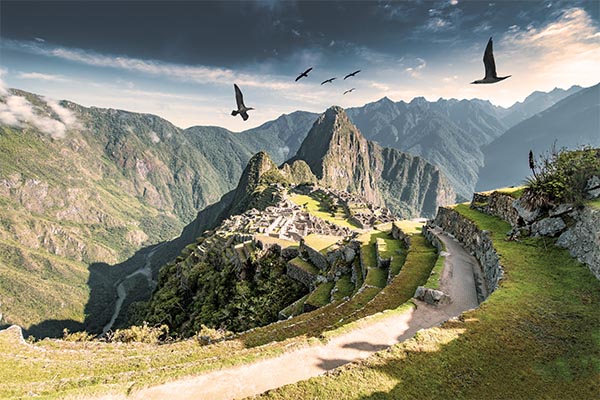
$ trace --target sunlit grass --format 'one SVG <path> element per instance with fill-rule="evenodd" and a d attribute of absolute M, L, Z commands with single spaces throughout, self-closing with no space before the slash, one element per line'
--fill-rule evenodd
<path fill-rule="evenodd" d="M 401 399 L 434 398 L 487 399 L 497 398 L 524 399 L 549 399 L 596 398 L 600 390 L 600 312 L 600 283 L 587 268 L 569 256 L 568 252 L 555 246 L 550 238 L 528 239 L 519 242 L 506 240 L 505 234 L 511 227 L 505 222 L 459 205 L 455 209 L 477 223 L 480 228 L 490 231 L 506 273 L 500 287 L 478 309 L 464 313 L 462 318 L 445 323 L 442 327 L 419 332 L 414 338 L 361 362 L 340 368 L 336 373 L 311 379 L 271 391 L 263 397 L 277 399 L 306 398 L 333 399 Z"/>
<path fill-rule="evenodd" d="M 350 220 L 343 207 L 339 207 L 335 210 L 331 211 L 326 209 L 326 208 L 322 201 L 313 196 L 298 194 L 290 194 L 290 200 L 302 207 L 306 207 L 307 211 L 314 216 L 333 223 L 341 227 L 346 227 L 352 229 L 361 228 Z"/>

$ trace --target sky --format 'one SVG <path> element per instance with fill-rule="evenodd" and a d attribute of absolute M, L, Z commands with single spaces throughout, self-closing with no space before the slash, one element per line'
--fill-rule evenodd
<path fill-rule="evenodd" d="M 433 102 L 439 98 L 481 98 L 506 108 L 536 90 L 549 91 L 556 87 L 590 86 L 600 82 L 600 1 L 470 1 L 454 0 L 432 1 L 204 1 L 0 1 L 0 87 L 18 88 L 58 100 L 67 99 L 86 106 L 115 108 L 158 115 L 183 128 L 196 125 L 218 125 L 238 132 L 297 110 L 321 112 L 330 106 L 355 107 L 387 97 L 395 101 L 408 101 L 420 95 Z M 494 38 L 494 52 L 498 74 L 513 77 L 492 85 L 470 85 L 471 81 L 484 77 L 483 52 L 490 36 Z M 241 87 L 246 105 L 254 108 L 248 121 L 229 115 L 235 107 L 233 83 Z M 307 78 L 295 82 L 296 75 L 313 66 Z M 343 76 L 360 68 L 360 73 L 344 81 Z M 319 85 L 323 80 L 338 77 L 331 84 Z"/>

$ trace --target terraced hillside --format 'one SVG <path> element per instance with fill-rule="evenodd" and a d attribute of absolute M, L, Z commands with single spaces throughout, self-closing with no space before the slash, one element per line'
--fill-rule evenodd
<path fill-rule="evenodd" d="M 435 249 L 423 240 L 414 223 L 409 248 L 401 238 L 398 228 L 389 223 L 366 233 L 359 239 L 358 245 L 373 253 L 377 253 L 377 238 L 390 245 L 379 253 L 379 262 L 388 261 L 402 268 L 395 276 L 390 267 L 377 267 L 377 256 L 373 265 L 362 265 L 358 254 L 350 271 L 331 281 L 315 284 L 315 290 L 300 299 L 299 315 L 236 335 L 228 340 L 205 346 L 196 338 L 158 345 L 139 343 L 127 346 L 119 343 L 65 341 L 48 339 L 32 344 L 20 343 L 16 331 L 5 331 L 0 334 L 0 379 L 0 396 L 20 396 L 25 393 L 43 395 L 90 395 L 110 392 L 120 393 L 150 384 L 158 383 L 178 377 L 274 356 L 313 343 L 315 339 L 324 335 L 332 337 L 342 328 L 366 315 L 400 307 L 411 297 L 416 287 L 426 281 L 437 257 Z M 218 231 L 208 236 L 194 248 L 190 247 L 182 256 L 179 263 L 183 269 L 182 261 L 201 254 L 202 242 L 218 240 L 222 246 L 234 238 L 220 238 Z M 252 243 L 264 245 L 276 245 L 294 252 L 294 245 L 285 247 L 290 241 L 259 233 Z M 327 249 L 332 245 L 324 236 L 308 237 L 304 246 Z M 321 296 L 327 298 L 327 304 L 306 313 L 303 306 L 310 296 L 314 299 Z M 248 249 L 252 254 L 248 241 L 232 248 L 240 252 L 224 251 L 231 257 L 245 257 Z M 371 271 L 380 269 L 386 278 L 374 285 L 370 284 Z M 317 275 L 327 279 L 325 274 L 309 261 L 304 261 Z M 227 225 L 239 223 L 240 218 L 226 220 Z M 386 286 L 387 276 L 391 276 L 390 284 Z M 86 372 L 81 373 L 84 364 Z"/>
<path fill-rule="evenodd" d="M 570 257 L 567 251 L 554 246 L 554 240 L 543 237 L 508 242 L 505 235 L 510 229 L 509 223 L 459 204 L 453 211 L 477 225 L 479 229 L 489 232 L 505 272 L 499 288 L 477 309 L 464 313 L 460 318 L 446 322 L 440 327 L 420 332 L 413 338 L 367 360 L 340 368 L 336 373 L 311 379 L 271 391 L 262 397 L 277 399 L 303 398 L 342 399 L 378 399 L 383 398 L 406 399 L 437 397 L 470 399 L 489 398 L 535 399 L 542 398 L 594 398 L 600 389 L 599 377 L 600 345 L 597 341 L 600 317 L 596 310 L 600 304 L 600 283 L 585 266 Z"/>

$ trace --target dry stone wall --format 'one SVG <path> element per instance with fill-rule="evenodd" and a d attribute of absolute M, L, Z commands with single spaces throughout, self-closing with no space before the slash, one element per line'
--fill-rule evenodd
<path fill-rule="evenodd" d="M 463 245 L 479 262 L 483 269 L 484 282 L 489 296 L 497 287 L 503 275 L 503 270 L 497 253 L 493 246 L 489 231 L 480 230 L 475 223 L 452 209 L 444 207 L 439 207 L 438 212 L 434 220 L 434 224 L 438 226 L 458 239 Z"/>

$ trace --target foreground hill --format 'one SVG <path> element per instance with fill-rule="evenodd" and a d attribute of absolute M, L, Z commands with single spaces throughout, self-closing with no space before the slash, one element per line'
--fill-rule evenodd
<path fill-rule="evenodd" d="M 516 125 L 484 149 L 485 157 L 485 165 L 480 174 L 477 189 L 482 190 L 511 185 L 520 185 L 525 178 L 530 174 L 528 163 L 528 153 L 531 149 L 537 156 L 551 151 L 554 146 L 557 150 L 563 147 L 572 149 L 585 145 L 595 147 L 600 146 L 600 84 L 581 90 L 565 98 L 546 110 Z"/>

